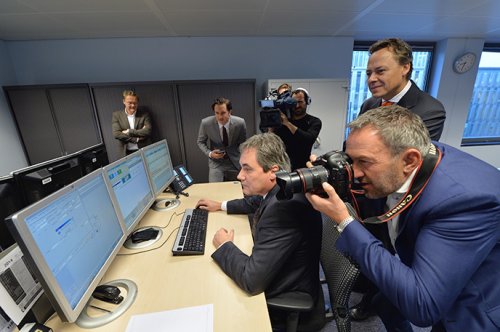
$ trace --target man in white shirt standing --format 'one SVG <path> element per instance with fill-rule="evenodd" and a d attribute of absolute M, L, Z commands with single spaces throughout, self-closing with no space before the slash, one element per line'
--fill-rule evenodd
<path fill-rule="evenodd" d="M 112 127 L 113 135 L 119 144 L 122 155 L 123 156 L 130 154 L 151 143 L 151 130 L 152 132 L 151 118 L 148 112 L 144 110 L 138 110 L 138 103 L 139 99 L 136 93 L 130 90 L 125 90 L 123 93 L 123 103 L 126 109 L 113 112 L 112 117 Z"/>

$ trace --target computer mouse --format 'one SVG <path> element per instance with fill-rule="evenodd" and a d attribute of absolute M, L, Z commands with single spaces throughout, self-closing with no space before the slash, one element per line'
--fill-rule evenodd
<path fill-rule="evenodd" d="M 114 303 L 120 303 L 123 298 L 120 294 L 121 292 L 119 288 L 115 286 L 111 285 L 107 285 L 105 284 L 103 285 L 97 286 L 92 295 L 95 298 L 104 301 Z"/>

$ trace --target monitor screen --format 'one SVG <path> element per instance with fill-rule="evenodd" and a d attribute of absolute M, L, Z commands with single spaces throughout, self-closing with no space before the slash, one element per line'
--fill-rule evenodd
<path fill-rule="evenodd" d="M 125 240 L 125 231 L 110 197 L 102 170 L 98 170 L 10 217 L 7 223 L 23 252 L 33 265 L 46 293 L 63 321 L 74 322 L 86 304 L 95 288 Z"/>
<path fill-rule="evenodd" d="M 165 190 L 175 178 L 174 172 L 166 139 L 162 141 L 152 144 L 142 149 L 148 172 L 155 195 L 156 197 Z"/>
<path fill-rule="evenodd" d="M 19 187 L 21 188 L 26 205 L 31 204 L 43 198 L 82 177 L 82 173 L 78 158 L 74 156 L 66 156 L 43 163 L 30 166 L 26 168 L 15 171 L 12 173 Z"/>
<path fill-rule="evenodd" d="M 11 246 L 15 241 L 7 227 L 5 223 L 5 218 L 18 211 L 25 207 L 25 205 L 20 192 L 12 176 L 7 176 L 3 177 L 0 177 L 0 251 L 4 250 Z"/>
<path fill-rule="evenodd" d="M 108 186 L 112 196 L 125 223 L 125 227 L 127 230 L 127 235 L 131 233 L 137 224 L 152 204 L 155 198 L 149 183 L 148 177 L 144 161 L 141 152 L 137 151 L 109 165 L 104 168 Z"/>

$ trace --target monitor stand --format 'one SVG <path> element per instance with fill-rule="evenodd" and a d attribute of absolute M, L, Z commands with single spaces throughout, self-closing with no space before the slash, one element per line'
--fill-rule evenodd
<path fill-rule="evenodd" d="M 152 207 L 153 210 L 161 212 L 162 211 L 167 211 L 175 208 L 179 206 L 180 205 L 180 201 L 178 199 L 174 198 L 163 198 L 155 201 Z"/>
<path fill-rule="evenodd" d="M 125 248 L 130 249 L 140 249 L 145 248 L 155 243 L 161 238 L 163 233 L 162 229 L 156 226 L 145 226 L 147 227 L 142 227 L 135 230 L 133 233 L 146 229 L 153 229 L 158 231 L 158 233 L 156 237 L 150 240 L 148 240 L 140 242 L 133 242 L 132 239 L 132 234 L 128 237 L 124 244 L 123 244 Z"/>
<path fill-rule="evenodd" d="M 89 301 L 76 321 L 76 324 L 80 327 L 88 329 L 93 328 L 99 327 L 109 323 L 117 318 L 123 314 L 133 303 L 137 295 L 137 286 L 132 280 L 124 279 L 118 279 L 105 283 L 107 284 L 123 288 L 126 290 L 126 295 L 124 300 L 110 312 L 99 316 L 92 317 L 88 315 L 87 310 L 89 308 L 92 297 Z"/>

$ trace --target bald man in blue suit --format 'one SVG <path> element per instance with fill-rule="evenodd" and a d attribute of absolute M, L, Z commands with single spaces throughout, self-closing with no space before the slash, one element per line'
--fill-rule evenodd
<path fill-rule="evenodd" d="M 388 331 L 412 331 L 409 321 L 418 326 L 433 326 L 433 331 L 500 331 L 500 172 L 495 168 L 472 156 L 445 144 L 432 142 L 421 118 L 397 104 L 370 110 L 349 124 L 351 131 L 346 143 L 346 152 L 352 159 L 353 171 L 369 199 L 386 197 L 391 212 L 411 193 L 416 179 L 429 180 L 417 199 L 407 202 L 408 207 L 388 221 L 389 232 L 397 255 L 393 255 L 359 222 L 350 216 L 344 204 L 329 184 L 322 185 L 330 198 L 307 194 L 308 198 L 316 209 L 326 214 L 337 223 L 341 234 L 336 244 L 337 249 L 353 258 L 359 265 L 362 271 L 381 291 L 372 302 Z M 442 158 L 430 176 L 421 179 L 420 165 L 432 155 L 431 151 L 440 151 Z"/>

